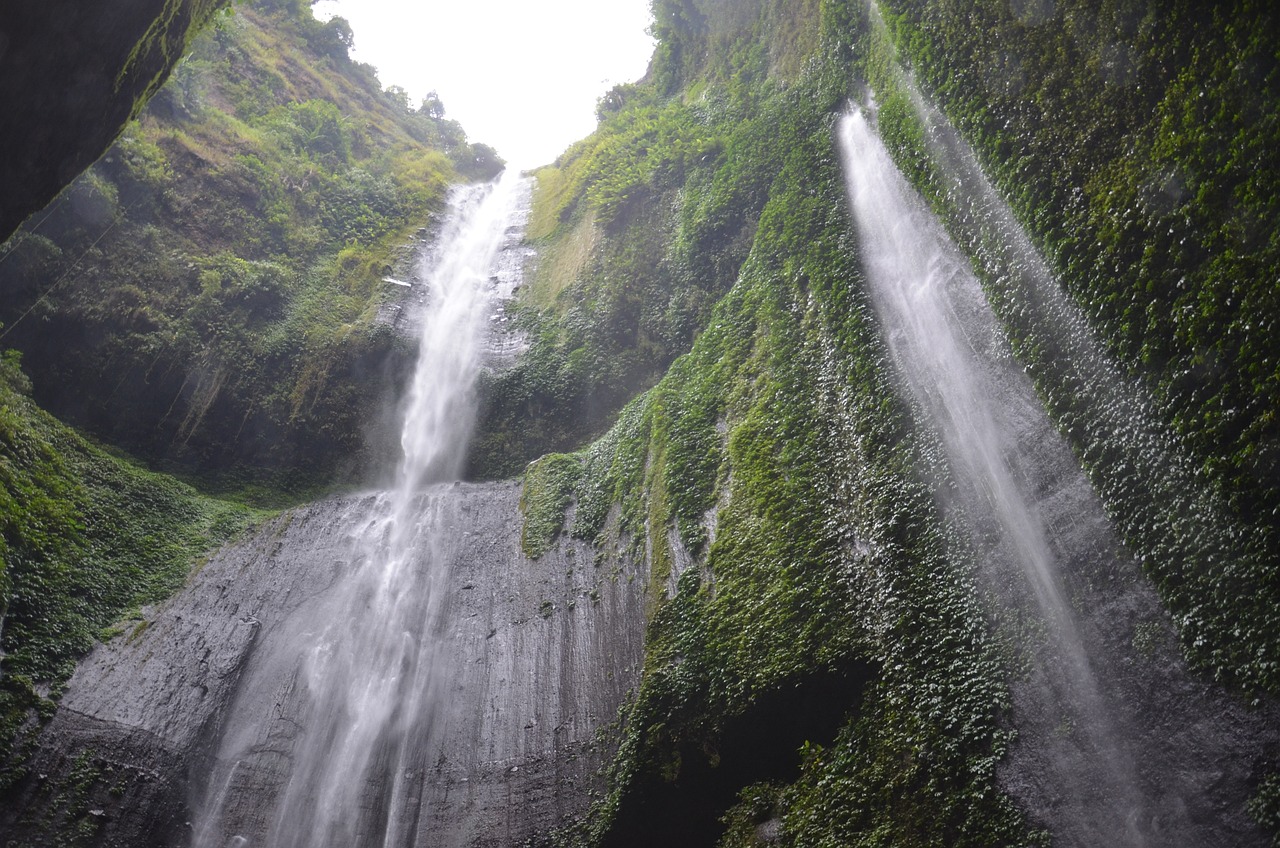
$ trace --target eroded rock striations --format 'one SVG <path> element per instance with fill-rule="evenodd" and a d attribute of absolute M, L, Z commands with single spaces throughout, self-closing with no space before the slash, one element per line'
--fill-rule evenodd
<path fill-rule="evenodd" d="M 271 801 L 288 775 L 290 743 L 307 729 L 292 723 L 297 664 L 272 649 L 316 624 L 310 617 L 358 557 L 356 528 L 379 498 L 375 494 L 325 500 L 273 519 L 245 541 L 224 548 L 193 577 L 187 589 L 129 633 L 93 651 L 73 677 L 14 805 L 0 821 L 10 841 L 52 839 L 55 829 L 83 828 L 97 845 L 182 845 L 192 840 L 197 806 L 207 799 L 221 803 L 227 830 L 214 844 L 242 835 L 255 845 L 271 822 Z M 566 538 L 535 561 L 519 549 L 519 483 L 444 486 L 458 543 L 449 569 L 441 630 L 450 659 L 429 769 L 420 775 L 416 845 L 514 844 L 582 812 L 608 751 L 596 745 L 596 731 L 613 718 L 639 673 L 644 618 L 642 566 L 624 561 L 615 568 L 595 566 L 590 545 Z M 240 739 L 249 728 L 267 730 L 262 739 Z M 277 720 L 259 721 L 265 707 Z"/>

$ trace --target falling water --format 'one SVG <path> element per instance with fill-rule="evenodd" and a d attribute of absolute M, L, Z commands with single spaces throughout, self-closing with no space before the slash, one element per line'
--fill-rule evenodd
<path fill-rule="evenodd" d="M 254 657 L 261 681 L 287 680 L 275 690 L 249 680 L 246 693 L 230 714 L 196 833 L 196 848 L 221 848 L 226 844 L 300 848 L 413 845 L 422 812 L 416 795 L 428 752 L 446 665 L 438 632 L 444 583 L 461 516 L 444 491 L 424 487 L 458 478 L 474 413 L 473 387 L 485 354 L 485 329 L 491 314 L 495 263 L 528 183 L 508 173 L 493 185 L 458 189 L 429 274 L 429 300 L 423 320 L 419 359 L 405 408 L 401 444 L 403 455 L 394 490 L 365 499 L 351 520 L 350 562 L 340 569 L 334 586 L 317 598 L 307 599 L 281 628 L 261 638 Z M 232 802 L 257 793 L 254 803 Z"/>
<path fill-rule="evenodd" d="M 518 188 L 523 184 L 519 177 L 507 172 L 496 185 L 463 190 L 447 230 L 439 239 L 440 259 L 430 281 L 431 301 L 423 324 L 419 357 L 408 399 L 401 438 L 403 453 L 396 492 L 403 508 L 424 484 L 458 478 L 474 416 L 473 389 L 485 347 L 484 329 L 491 310 L 491 283 L 496 258 L 517 207 Z"/>
<path fill-rule="evenodd" d="M 967 528 L 967 543 L 990 595 L 1012 660 L 1013 721 L 1019 735 L 1001 767 L 1003 785 L 1062 846 L 1180 846 L 1200 848 L 1267 844 L 1244 810 L 1256 776 L 1257 755 L 1275 736 L 1273 722 L 1191 676 L 1180 658 L 1167 614 L 1131 556 L 1126 553 L 1075 457 L 1046 414 L 1021 364 L 1017 361 L 969 264 L 898 170 L 874 130 L 874 107 L 844 116 L 839 131 L 848 191 L 870 293 L 890 350 L 921 423 L 939 435 L 948 467 L 940 473 L 939 502 L 952 525 Z M 1021 269 L 1044 267 L 1006 213 L 987 216 L 1005 224 L 1006 244 L 986 244 L 986 252 Z M 1125 386 L 1095 367 L 1091 395 L 1116 396 L 1114 415 L 1129 413 L 1140 404 L 1118 402 Z M 1101 356 L 1079 333 L 1070 353 L 1091 369 Z M 988 182 L 979 179 L 971 190 L 979 203 L 998 208 Z M 968 188 L 953 169 L 957 193 Z M 1171 475 L 1181 474 L 1178 462 L 1169 461 Z"/>
<path fill-rule="evenodd" d="M 1139 846 L 1147 844 L 1137 825 L 1145 802 L 1137 795 L 1131 755 L 1112 723 L 1061 576 L 1049 531 L 1037 508 L 1034 487 L 1041 473 L 1017 442 L 1029 432 L 1022 420 L 1040 415 L 1029 380 L 1010 371 L 995 320 L 966 261 L 900 175 L 862 110 L 845 117 L 841 129 L 849 193 L 860 236 L 863 260 L 890 348 L 918 406 L 940 433 L 955 479 L 961 508 L 980 524 L 992 518 L 976 546 L 982 555 L 1001 555 L 1018 563 L 1034 600 L 1052 657 L 1041 661 L 1043 698 L 1059 706 L 1064 738 L 1071 735 L 1070 748 L 1054 759 L 1065 767 L 1059 790 L 1094 823 L 1101 844 Z M 1078 769 L 1081 756 L 1093 764 L 1088 779 Z"/>

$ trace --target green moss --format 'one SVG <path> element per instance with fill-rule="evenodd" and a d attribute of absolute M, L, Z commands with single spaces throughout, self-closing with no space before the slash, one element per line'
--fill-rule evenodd
<path fill-rule="evenodd" d="M 578 457 L 552 453 L 537 460 L 526 469 L 520 505 L 524 520 L 521 538 L 522 549 L 530 558 L 537 558 L 549 549 L 562 530 L 566 511 L 572 501 L 572 494 L 581 474 L 581 464 Z"/>
<path fill-rule="evenodd" d="M 94 750 L 86 748 L 78 754 L 65 775 L 46 778 L 40 790 L 47 802 L 34 814 L 30 813 L 22 819 L 22 827 L 41 836 L 34 842 L 24 840 L 12 843 L 17 848 L 39 845 L 60 848 L 79 848 L 95 844 L 95 839 L 105 820 L 102 809 L 93 809 L 109 786 L 118 785 L 122 778 L 114 773 L 114 768 Z"/>
<path fill-rule="evenodd" d="M 154 95 L 190 44 L 194 37 L 209 21 L 215 13 L 229 4 L 229 0 L 166 0 L 159 14 L 134 46 L 122 66 L 115 80 L 115 90 L 128 89 L 138 91 L 131 117 L 136 117 L 146 102 Z M 152 77 L 143 85 L 130 85 L 130 77 L 151 71 Z"/>
<path fill-rule="evenodd" d="M 486 147 L 469 144 L 461 128 L 428 103 L 415 110 L 399 91 L 383 90 L 371 68 L 351 62 L 328 24 L 316 22 L 306 4 L 274 4 L 264 1 L 218 15 L 199 35 L 176 73 L 111 149 L 50 208 L 0 250 L 0 283 L 8 293 L 0 317 L 9 323 L 4 342 L 26 351 L 41 405 L 104 439 L 218 488 L 269 487 L 295 495 L 353 476 L 381 459 L 367 438 L 370 410 L 379 409 L 412 364 L 412 349 L 386 326 L 387 301 L 401 290 L 383 282 L 405 259 L 405 244 L 442 209 L 450 182 L 493 175 L 499 164 Z M 191 4 L 174 2 L 166 8 L 180 17 Z M 168 45 L 168 28 L 154 36 Z"/>
<path fill-rule="evenodd" d="M 26 740 L 17 736 L 32 711 L 48 705 L 40 691 L 56 693 L 73 670 L 75 662 L 107 628 L 138 607 L 164 599 L 182 584 L 194 563 L 211 548 L 243 529 L 256 515 L 246 507 L 201 496 L 187 486 L 104 452 L 39 409 L 30 399 L 12 387 L 22 382 L 15 358 L 7 358 L 0 392 L 0 608 L 3 612 L 3 677 L 0 683 L 0 757 L 7 770 L 0 781 L 7 784 L 21 764 L 20 751 Z"/>

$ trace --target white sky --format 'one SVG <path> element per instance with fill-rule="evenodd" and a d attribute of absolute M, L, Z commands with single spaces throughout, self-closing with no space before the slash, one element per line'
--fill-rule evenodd
<path fill-rule="evenodd" d="M 551 162 L 566 146 L 595 129 L 595 101 L 615 84 L 637 80 L 645 71 L 654 44 L 646 32 L 650 22 L 649 0 L 319 0 L 313 10 L 322 21 L 339 14 L 350 22 L 356 40 L 352 58 L 375 66 L 383 86 L 398 85 L 407 91 L 415 107 L 430 90 L 437 91 L 449 117 L 462 123 L 470 141 L 490 144 L 512 165 L 524 169 Z"/>

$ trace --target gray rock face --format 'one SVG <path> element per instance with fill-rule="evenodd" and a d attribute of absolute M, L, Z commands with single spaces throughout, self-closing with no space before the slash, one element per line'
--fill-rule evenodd
<path fill-rule="evenodd" d="M 202 827 L 201 843 L 262 845 L 301 738 L 306 735 L 304 694 L 298 680 L 307 634 L 359 554 L 359 527 L 379 500 L 375 494 L 326 500 L 277 517 L 244 541 L 226 547 L 194 576 L 187 588 L 134 631 L 98 648 L 81 664 L 44 735 L 30 775 L 19 796 L 26 821 L 9 812 L 0 822 L 11 837 L 39 841 L 53 823 L 84 821 L 100 845 L 186 845 Z M 643 574 L 629 561 L 597 565 L 592 546 L 565 538 L 535 562 L 520 552 L 519 483 L 451 484 L 436 490 L 449 506 L 455 545 L 442 582 L 440 698 L 419 756 L 422 766 L 403 775 L 396 817 L 412 836 L 405 844 L 443 846 L 515 844 L 584 810 L 606 753 L 595 741 L 600 727 L 613 719 L 639 674 L 644 626 Z M 80 804 L 66 792 L 88 768 L 98 777 Z M 366 792 L 369 805 L 388 804 L 373 788 Z"/>

